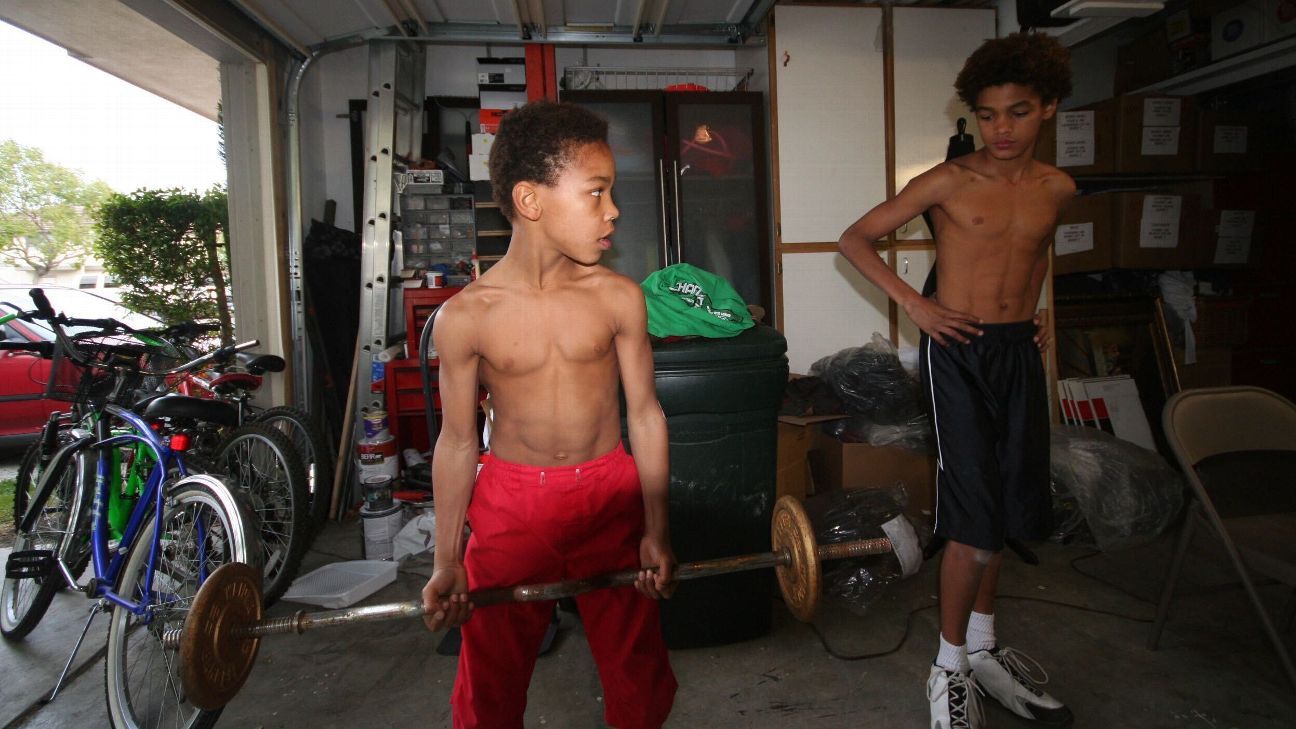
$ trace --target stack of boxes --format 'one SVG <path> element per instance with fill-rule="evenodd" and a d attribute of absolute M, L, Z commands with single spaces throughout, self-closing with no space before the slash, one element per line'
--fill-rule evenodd
<path fill-rule="evenodd" d="M 1255 210 L 1215 210 L 1211 181 L 1173 182 L 1174 177 L 1254 169 L 1261 160 L 1253 144 L 1260 120 L 1256 115 L 1197 110 L 1189 97 L 1138 94 L 1111 99 L 1061 113 L 1041 130 L 1036 156 L 1075 176 L 1118 176 L 1132 180 L 1126 187 L 1146 188 L 1134 191 L 1106 192 L 1081 196 L 1062 214 L 1055 242 L 1055 274 L 1094 272 L 1112 268 L 1177 269 L 1242 267 L 1254 260 L 1251 242 L 1256 220 Z"/>

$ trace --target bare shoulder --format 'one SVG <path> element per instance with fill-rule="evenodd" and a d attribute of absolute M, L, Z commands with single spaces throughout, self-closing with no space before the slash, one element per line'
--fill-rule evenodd
<path fill-rule="evenodd" d="M 480 279 L 471 283 L 461 291 L 444 302 L 435 312 L 434 335 L 440 339 L 447 336 L 458 338 L 465 336 L 476 330 L 489 308 L 493 300 L 499 297 L 499 289 Z"/>
<path fill-rule="evenodd" d="M 972 176 L 981 174 L 956 160 L 941 163 L 924 172 L 911 180 L 907 187 L 920 189 L 930 196 L 942 197 L 947 196 L 969 181 Z"/>
<path fill-rule="evenodd" d="M 617 302 L 626 303 L 636 300 L 642 300 L 643 294 L 639 284 L 625 275 L 616 272 L 602 265 L 597 265 L 592 267 L 584 278 L 588 285 L 596 289 L 600 296 L 608 298 L 610 302 Z"/>
<path fill-rule="evenodd" d="M 1045 188 L 1054 193 L 1060 201 L 1064 202 L 1074 195 L 1076 191 L 1076 185 L 1074 179 L 1067 173 L 1052 165 L 1036 160 L 1033 164 L 1033 172 Z"/>

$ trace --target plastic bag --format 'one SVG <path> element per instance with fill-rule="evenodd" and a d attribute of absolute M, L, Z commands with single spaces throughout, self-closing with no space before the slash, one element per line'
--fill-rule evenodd
<path fill-rule="evenodd" d="M 1184 505 L 1184 483 L 1181 475 L 1158 454 L 1094 428 L 1075 426 L 1054 426 L 1051 436 L 1051 473 L 1057 492 L 1064 499 L 1073 498 L 1097 547 L 1104 551 L 1126 549 L 1150 542 L 1176 521 Z"/>
<path fill-rule="evenodd" d="M 405 524 L 395 537 L 393 541 L 393 560 L 399 562 L 410 556 L 425 554 L 431 556 L 435 546 L 435 514 L 433 510 L 427 508 Z"/>
<path fill-rule="evenodd" d="M 916 573 L 922 564 L 921 549 L 916 532 L 902 512 L 908 498 L 903 484 L 897 483 L 893 487 L 824 492 L 806 500 L 805 507 L 814 527 L 817 543 L 823 545 L 883 537 L 891 539 L 894 548 L 890 553 L 859 558 L 827 561 L 822 563 L 824 592 L 845 600 L 852 611 L 861 614 L 878 595 L 883 586 Z"/>
<path fill-rule="evenodd" d="M 932 453 L 934 438 L 927 413 L 921 413 L 904 423 L 894 424 L 878 424 L 867 418 L 857 416 L 825 423 L 824 431 L 845 442 L 866 443 L 874 447 L 892 446 L 922 453 Z"/>
<path fill-rule="evenodd" d="M 890 425 L 907 423 L 922 413 L 918 383 L 902 366 L 894 346 L 879 333 L 874 333 L 872 341 L 863 347 L 848 348 L 819 360 L 812 365 L 810 374 L 822 377 L 834 390 L 845 406 L 847 414 L 865 417 L 875 423 Z"/>

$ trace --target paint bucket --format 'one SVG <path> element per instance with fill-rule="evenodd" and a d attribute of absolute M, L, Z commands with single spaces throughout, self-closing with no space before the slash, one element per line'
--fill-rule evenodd
<path fill-rule="evenodd" d="M 362 479 L 362 492 L 364 500 L 364 507 L 372 511 L 377 511 L 390 508 L 393 504 L 392 484 L 393 478 L 384 474 L 368 476 Z"/>
<path fill-rule="evenodd" d="M 384 509 L 371 510 L 366 506 L 361 508 L 360 515 L 363 526 L 364 552 L 365 560 L 389 560 L 393 558 L 393 542 L 404 523 L 404 507 L 398 503 Z"/>
<path fill-rule="evenodd" d="M 397 479 L 399 464 L 395 439 L 390 434 L 377 438 L 368 438 L 364 439 L 356 445 L 356 455 L 358 463 L 358 476 L 362 483 L 366 478 L 376 476 L 385 476 L 392 480 Z"/>
<path fill-rule="evenodd" d="M 363 423 L 364 434 L 366 438 L 381 438 L 387 435 L 388 425 L 388 417 L 386 411 L 381 409 L 377 409 L 364 414 Z"/>

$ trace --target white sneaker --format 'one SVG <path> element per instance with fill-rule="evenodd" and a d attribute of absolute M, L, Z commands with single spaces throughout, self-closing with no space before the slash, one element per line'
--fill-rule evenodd
<path fill-rule="evenodd" d="M 982 724 L 982 716 L 979 692 L 969 673 L 947 671 L 933 664 L 928 680 L 927 691 L 931 714 L 931 729 L 979 729 Z"/>
<path fill-rule="evenodd" d="M 1052 726 L 1061 727 L 1071 726 L 1074 716 L 1067 707 L 1040 688 L 1049 678 L 1039 663 L 1025 654 L 1010 648 L 996 648 L 968 654 L 973 677 L 978 687 L 1005 708 L 1022 717 Z"/>

